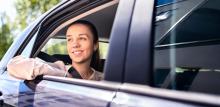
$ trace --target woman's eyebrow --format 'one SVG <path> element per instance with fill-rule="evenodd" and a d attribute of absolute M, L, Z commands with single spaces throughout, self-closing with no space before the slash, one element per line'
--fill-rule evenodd
<path fill-rule="evenodd" d="M 84 36 L 88 37 L 88 34 L 84 33 L 83 34 L 79 34 L 79 36 Z"/>
<path fill-rule="evenodd" d="M 66 37 L 71 37 L 73 35 L 66 35 Z"/>
<path fill-rule="evenodd" d="M 88 37 L 88 34 L 84 33 L 77 35 L 80 36 L 84 36 Z M 73 36 L 69 34 L 70 35 L 66 35 L 67 38 Z"/>

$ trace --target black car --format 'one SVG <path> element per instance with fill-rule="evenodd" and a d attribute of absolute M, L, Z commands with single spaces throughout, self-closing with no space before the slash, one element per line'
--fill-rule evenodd
<path fill-rule="evenodd" d="M 0 102 L 0 106 L 17 106 L 22 107 L 43 106 L 60 107 L 64 106 L 91 107 L 124 107 L 129 106 L 136 107 L 149 106 L 147 107 L 158 106 L 176 107 L 183 106 L 220 106 L 220 64 L 219 62 L 220 56 L 219 52 L 220 48 L 220 0 L 120 0 L 64 0 L 54 8 L 44 14 L 26 28 L 15 40 L 2 59 L 0 65 L 0 89 L 1 93 Z M 104 73 L 104 81 L 93 81 L 62 77 L 48 76 L 39 77 L 32 81 L 20 80 L 10 76 L 7 71 L 7 64 L 14 56 L 21 55 L 25 57 L 36 57 L 49 62 L 53 62 L 55 58 L 61 60 L 68 66 L 71 62 L 67 53 L 65 45 L 66 41 L 65 32 L 68 25 L 77 20 L 86 20 L 92 22 L 98 28 L 101 59 L 101 63 L 97 69 Z"/>

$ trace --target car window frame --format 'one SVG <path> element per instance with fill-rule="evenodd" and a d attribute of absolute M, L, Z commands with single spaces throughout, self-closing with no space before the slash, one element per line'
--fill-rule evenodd
<path fill-rule="evenodd" d="M 152 85 L 153 83 L 153 72 L 152 74 L 153 68 L 153 52 L 154 37 L 152 36 L 154 33 L 154 29 L 152 28 L 154 23 L 155 13 L 154 14 L 156 3 L 156 1 L 152 0 L 139 0 L 135 2 L 134 10 L 132 16 L 131 26 L 130 28 L 128 45 L 126 57 L 125 78 L 124 82 L 131 83 L 139 84 Z"/>
<path fill-rule="evenodd" d="M 133 8 L 135 1 L 131 0 L 127 1 L 128 0 L 120 0 L 116 14 L 113 25 L 109 42 L 109 53 L 108 51 L 107 59 L 105 63 L 104 72 L 105 73 L 104 78 L 105 80 L 110 81 L 121 82 L 121 84 L 124 80 L 125 67 L 126 57 L 127 46 L 129 35 L 128 37 L 131 20 L 133 9 Z"/>

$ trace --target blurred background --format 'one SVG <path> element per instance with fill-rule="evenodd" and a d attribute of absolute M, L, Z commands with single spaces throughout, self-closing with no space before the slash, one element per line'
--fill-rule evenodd
<path fill-rule="evenodd" d="M 62 0 L 0 0 L 0 61 L 1 59 L 11 44 L 16 37 L 20 33 L 33 21 L 42 14 L 51 8 L 55 5 L 59 3 Z"/>

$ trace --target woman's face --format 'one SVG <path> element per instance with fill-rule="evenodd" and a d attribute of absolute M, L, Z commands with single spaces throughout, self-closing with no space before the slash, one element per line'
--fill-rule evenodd
<path fill-rule="evenodd" d="M 98 46 L 96 42 L 95 44 L 93 41 L 93 35 L 89 28 L 85 25 L 81 24 L 75 24 L 71 26 L 70 26 L 67 31 L 66 33 L 67 43 L 67 47 L 68 53 L 71 59 L 72 59 L 72 63 L 82 63 L 86 62 L 91 61 L 92 56 L 94 51 L 96 50 Z"/>

